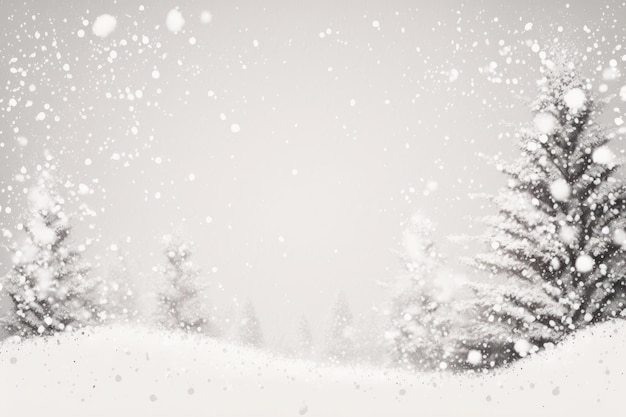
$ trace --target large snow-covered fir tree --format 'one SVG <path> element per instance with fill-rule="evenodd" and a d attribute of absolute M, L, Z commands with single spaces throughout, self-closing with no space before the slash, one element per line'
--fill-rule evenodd
<path fill-rule="evenodd" d="M 626 189 L 615 174 L 620 165 L 608 144 L 615 134 L 597 124 L 600 106 L 592 99 L 589 82 L 579 75 L 572 64 L 555 65 L 551 64 L 540 83 L 538 99 L 532 104 L 535 124 L 515 134 L 522 153 L 514 163 L 498 162 L 498 168 L 508 176 L 508 185 L 493 200 L 499 209 L 497 214 L 486 219 L 490 228 L 484 239 L 492 250 L 475 258 L 473 262 L 478 268 L 489 272 L 493 280 L 477 285 L 472 308 L 477 314 L 475 322 L 458 336 L 464 351 L 473 353 L 472 366 L 495 366 L 531 353 L 549 343 L 556 343 L 565 335 L 582 327 L 621 315 L 624 309 L 626 276 L 625 251 L 626 246 L 625 219 Z"/>
<path fill-rule="evenodd" d="M 353 326 L 353 317 L 351 312 L 344 292 L 339 292 L 336 299 L 330 314 L 330 319 L 326 337 L 326 341 L 325 348 L 323 353 L 324 359 L 334 363 L 341 363 L 350 362 L 355 360 L 355 332 Z"/>
<path fill-rule="evenodd" d="M 450 326 L 450 307 L 445 304 L 445 293 L 438 284 L 437 279 L 442 263 L 442 256 L 436 249 L 432 240 L 432 235 L 435 229 L 433 223 L 417 214 L 411 220 L 403 236 L 404 251 L 400 254 L 404 270 L 396 279 L 393 286 L 393 298 L 390 310 L 390 329 L 385 333 L 390 347 L 390 355 L 392 362 L 404 368 L 421 370 L 434 369 L 442 366 L 445 352 L 444 345 Z"/>
<path fill-rule="evenodd" d="M 6 290 L 12 303 L 12 308 L 9 315 L 4 321 L 8 326 L 10 333 L 20 336 L 39 335 L 48 335 L 58 332 L 78 328 L 95 321 L 99 312 L 98 293 L 98 281 L 90 276 L 90 266 L 83 258 L 81 252 L 72 246 L 70 217 L 64 209 L 64 200 L 57 192 L 57 183 L 52 171 L 44 170 L 40 175 L 36 184 L 28 193 L 29 207 L 23 223 L 17 226 L 26 233 L 26 238 L 21 242 L 13 243 L 13 267 L 4 280 Z"/>
<path fill-rule="evenodd" d="M 165 264 L 160 268 L 161 280 L 159 287 L 157 311 L 159 323 L 165 328 L 210 334 L 213 330 L 210 303 L 208 297 L 208 284 L 205 277 L 200 274 L 200 270 L 196 268 L 191 259 L 191 244 L 176 236 L 166 235 L 163 240 L 165 244 L 164 254 L 166 258 Z"/>
<path fill-rule="evenodd" d="M 246 346 L 257 348 L 262 347 L 264 342 L 260 323 L 257 317 L 255 309 L 251 301 L 247 301 L 242 310 L 239 322 L 237 338 L 239 342 Z"/>

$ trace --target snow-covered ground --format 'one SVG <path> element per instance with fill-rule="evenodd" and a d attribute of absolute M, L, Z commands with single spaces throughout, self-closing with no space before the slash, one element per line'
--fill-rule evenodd
<path fill-rule="evenodd" d="M 283 359 L 213 340 L 167 335 L 146 329 L 125 327 L 103 328 L 42 340 L 34 339 L 18 344 L 0 343 L 0 416 L 111 416 L 113 412 L 123 416 L 196 416 L 421 416 L 535 416 L 539 415 L 586 416 L 613 413 L 623 408 L 623 393 L 626 387 L 624 348 L 626 344 L 626 324 L 612 323 L 587 330 L 556 349 L 520 362 L 513 368 L 488 376 L 418 375 L 373 368 L 332 368 L 319 366 L 311 362 Z"/>

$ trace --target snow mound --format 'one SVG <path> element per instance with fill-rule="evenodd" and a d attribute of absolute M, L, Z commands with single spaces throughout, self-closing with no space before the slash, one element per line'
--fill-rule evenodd
<path fill-rule="evenodd" d="M 140 328 L 122 327 L 102 328 L 45 339 L 34 339 L 18 344 L 6 341 L 0 344 L 0 408 L 11 415 L 109 416 L 113 414 L 162 416 L 179 415 L 276 416 L 413 416 L 417 415 L 464 416 L 503 415 L 509 416 L 600 415 L 621 409 L 621 394 L 626 386 L 626 362 L 621 351 L 626 342 L 626 324 L 620 322 L 602 325 L 585 330 L 553 350 L 534 355 L 505 370 L 486 375 L 412 374 L 383 369 L 365 368 L 329 368 L 305 361 L 288 360 L 219 341 L 194 336 L 170 335 Z"/>

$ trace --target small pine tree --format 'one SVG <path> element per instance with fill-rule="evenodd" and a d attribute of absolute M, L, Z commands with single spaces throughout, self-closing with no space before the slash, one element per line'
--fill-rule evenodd
<path fill-rule="evenodd" d="M 11 312 L 6 321 L 10 332 L 17 336 L 46 335 L 81 327 L 95 321 L 99 310 L 97 299 L 98 282 L 89 276 L 90 266 L 83 259 L 80 251 L 72 247 L 70 217 L 64 210 L 64 200 L 56 191 L 56 182 L 52 172 L 46 170 L 41 173 L 36 185 L 28 192 L 29 204 L 28 219 L 17 228 L 26 231 L 26 238 L 23 242 L 13 244 L 13 268 L 5 278 L 6 290 L 13 305 Z"/>
<path fill-rule="evenodd" d="M 292 322 L 281 336 L 277 340 L 277 349 L 285 356 L 289 357 L 310 358 L 312 355 L 312 335 L 308 320 L 304 314 L 292 320 Z"/>
<path fill-rule="evenodd" d="M 309 322 L 305 315 L 301 315 L 297 323 L 297 347 L 298 355 L 301 357 L 307 358 L 311 356 L 313 348 L 313 339 L 311 330 Z"/>
<path fill-rule="evenodd" d="M 210 306 L 207 294 L 207 283 L 191 260 L 191 245 L 178 237 L 168 235 L 164 237 L 166 264 L 160 268 L 162 280 L 159 290 L 157 311 L 159 323 L 166 329 L 171 329 L 210 334 L 212 330 L 212 322 L 210 312 Z"/>
<path fill-rule="evenodd" d="M 437 252 L 431 239 L 434 229 L 433 222 L 415 215 L 404 234 L 404 253 L 400 254 L 404 265 L 403 272 L 396 280 L 393 289 L 394 293 L 390 313 L 390 330 L 385 334 L 389 342 L 392 362 L 404 368 L 421 370 L 436 369 L 444 362 L 444 344 L 450 325 L 449 313 L 451 308 L 444 302 L 445 298 L 442 289 L 438 284 L 437 278 L 443 257 Z"/>
<path fill-rule="evenodd" d="M 255 309 L 252 303 L 249 301 L 244 305 L 238 327 L 238 338 L 239 342 L 246 346 L 250 347 L 259 348 L 263 346 L 263 336 L 259 320 L 258 320 Z"/>
<path fill-rule="evenodd" d="M 387 341 L 384 337 L 388 328 L 389 317 L 373 305 L 370 311 L 358 318 L 356 329 L 355 343 L 356 357 L 359 362 L 370 365 L 384 365 L 388 356 L 388 350 Z"/>
<path fill-rule="evenodd" d="M 355 332 L 352 323 L 353 318 L 346 298 L 344 292 L 339 292 L 337 296 L 330 315 L 330 320 L 326 338 L 326 344 L 324 354 L 324 359 L 334 363 L 345 363 L 355 361 Z"/>
<path fill-rule="evenodd" d="M 493 200 L 500 209 L 496 215 L 486 220 L 490 228 L 484 239 L 491 249 L 488 253 L 477 256 L 472 262 L 480 269 L 489 272 L 493 279 L 477 286 L 472 308 L 480 325 L 469 328 L 459 340 L 465 350 L 479 351 L 486 360 L 474 366 L 496 366 L 529 354 L 547 344 L 556 343 L 569 333 L 588 325 L 623 315 L 626 289 L 625 232 L 626 186 L 614 175 L 620 166 L 608 144 L 616 135 L 600 127 L 594 120 L 600 108 L 592 99 L 588 81 L 581 78 L 571 64 L 551 65 L 540 85 L 539 98 L 533 103 L 534 125 L 516 134 L 522 154 L 515 163 L 498 162 L 498 167 L 510 178 L 506 188 Z"/>

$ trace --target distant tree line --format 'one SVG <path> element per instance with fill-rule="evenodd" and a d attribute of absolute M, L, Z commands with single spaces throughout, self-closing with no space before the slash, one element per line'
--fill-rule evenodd
<path fill-rule="evenodd" d="M 249 301 L 245 302 L 231 318 L 219 321 L 210 299 L 210 280 L 193 262 L 193 243 L 176 234 L 162 236 L 163 261 L 150 276 L 149 289 L 156 297 L 153 312 L 146 315 L 139 308 L 138 301 L 141 295 L 129 269 L 128 256 L 117 243 L 112 245 L 115 255 L 104 277 L 94 273 L 93 268 L 83 255 L 87 247 L 72 241 L 72 215 L 66 211 L 66 202 L 59 192 L 61 186 L 52 163 L 41 167 L 36 183 L 28 193 L 28 207 L 17 229 L 25 235 L 23 239 L 18 237 L 10 244 L 13 266 L 1 282 L 3 292 L 8 295 L 11 305 L 7 315 L 1 319 L 0 325 L 8 335 L 22 338 L 51 335 L 91 326 L 114 323 L 151 324 L 165 330 L 225 338 L 253 348 L 262 348 L 266 343 L 254 305 Z M 300 317 L 292 334 L 294 342 L 284 353 L 310 359 L 316 358 L 335 363 L 356 362 L 355 356 L 363 352 L 356 328 L 345 296 L 340 292 L 328 322 L 328 332 L 324 341 L 315 347 L 309 322 L 305 316 Z"/>

